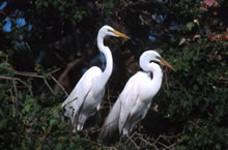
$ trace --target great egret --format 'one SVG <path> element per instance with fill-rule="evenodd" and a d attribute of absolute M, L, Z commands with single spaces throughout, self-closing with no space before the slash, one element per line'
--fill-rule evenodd
<path fill-rule="evenodd" d="M 108 36 L 121 37 L 125 39 L 129 39 L 129 37 L 128 36 L 113 29 L 112 27 L 106 25 L 102 27 L 101 27 L 98 33 L 97 40 L 97 45 L 101 53 L 102 52 L 106 58 L 106 67 L 103 73 L 99 67 L 95 66 L 91 67 L 90 69 L 86 71 L 77 84 L 73 90 L 63 103 L 61 107 L 65 107 L 65 116 L 71 119 L 72 124 L 76 123 L 78 132 L 82 130 L 85 123 L 88 118 L 96 113 L 96 110 L 99 110 L 101 102 L 105 92 L 105 86 L 112 72 L 113 68 L 113 60 L 111 52 L 109 48 L 110 47 L 108 47 L 104 45 L 104 40 L 105 36 Z"/>
<path fill-rule="evenodd" d="M 143 53 L 140 58 L 140 66 L 144 71 L 139 71 L 135 74 L 129 79 L 110 112 L 102 128 L 100 136 L 101 139 L 106 139 L 110 138 L 114 131 L 119 130 L 119 134 L 128 136 L 133 129 L 145 116 L 152 102 L 152 98 L 156 95 L 160 88 L 162 83 L 163 74 L 161 68 L 157 63 L 164 65 L 173 70 L 175 69 L 159 55 L 160 54 L 153 50 L 148 50 Z M 152 73 L 152 78 L 150 77 Z"/>

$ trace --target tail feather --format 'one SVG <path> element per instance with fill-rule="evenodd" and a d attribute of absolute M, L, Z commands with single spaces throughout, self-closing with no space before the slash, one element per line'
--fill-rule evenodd
<path fill-rule="evenodd" d="M 108 140 L 114 133 L 116 130 L 118 133 L 118 123 L 120 112 L 120 102 L 121 101 L 117 100 L 110 112 L 107 118 L 106 119 L 105 123 L 103 124 L 102 129 L 100 135 L 100 139 L 104 141 L 104 140 Z"/>

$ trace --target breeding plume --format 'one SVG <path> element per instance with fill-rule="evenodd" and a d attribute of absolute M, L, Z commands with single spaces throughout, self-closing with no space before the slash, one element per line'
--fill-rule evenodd
<path fill-rule="evenodd" d="M 97 110 L 99 110 L 101 102 L 105 92 L 105 86 L 112 72 L 113 68 L 113 60 L 111 52 L 109 48 L 110 47 L 105 46 L 104 44 L 104 40 L 105 36 L 108 36 L 121 37 L 125 39 L 129 39 L 129 37 L 124 34 L 117 31 L 112 28 L 112 27 L 105 25 L 99 30 L 97 38 L 97 45 L 101 53 L 103 53 L 106 58 L 106 67 L 104 71 L 102 73 L 102 71 L 99 67 L 95 66 L 91 67 L 90 69 L 86 71 L 77 84 L 73 90 L 64 102 L 63 101 L 62 107 L 65 107 L 65 116 L 70 118 L 72 123 L 76 123 L 78 132 L 82 130 L 85 123 L 88 118 L 96 113 Z"/>
<path fill-rule="evenodd" d="M 160 54 L 153 50 L 148 50 L 141 55 L 139 64 L 143 71 L 139 71 L 135 74 L 129 79 L 110 112 L 102 128 L 100 136 L 101 139 L 107 139 L 111 137 L 113 133 L 119 130 L 120 135 L 124 135 L 128 136 L 134 128 L 145 116 L 152 102 L 153 97 L 156 95 L 160 88 L 162 83 L 163 74 L 161 69 L 158 63 L 164 65 L 173 70 L 175 69 L 159 55 Z"/>

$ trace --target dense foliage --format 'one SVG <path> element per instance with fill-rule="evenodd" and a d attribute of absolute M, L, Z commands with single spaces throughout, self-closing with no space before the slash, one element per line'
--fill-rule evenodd
<path fill-rule="evenodd" d="M 179 1 L 175 0 L 116 0 L 103 1 L 73 0 L 69 1 L 65 0 L 9 0 L 0 2 L 0 81 L 0 97 L 1 101 L 0 108 L 0 149 L 96 149 L 100 148 L 107 149 L 111 148 L 111 144 L 103 143 L 97 139 L 97 135 L 111 102 L 115 101 L 129 77 L 138 70 L 138 59 L 141 53 L 148 49 L 156 49 L 176 68 L 175 73 L 164 68 L 164 82 L 162 88 L 154 100 L 154 104 L 147 116 L 142 122 L 142 128 L 138 128 L 130 140 L 114 142 L 112 146 L 123 149 L 133 148 L 166 149 L 224 149 L 228 147 L 228 108 L 227 104 L 228 94 L 227 82 L 228 70 L 227 62 L 228 32 L 228 3 L 224 0 L 202 0 L 198 1 L 184 0 Z M 97 115 L 99 119 L 88 121 L 86 128 L 82 133 L 75 133 L 73 128 L 63 117 L 63 113 L 60 106 L 66 96 L 72 89 L 86 69 L 93 65 L 104 67 L 105 60 L 100 55 L 95 42 L 97 32 L 103 24 L 108 24 L 118 30 L 131 36 L 131 40 L 127 42 L 112 38 L 106 42 L 111 49 L 114 59 L 114 71 L 108 83 L 102 110 Z"/>

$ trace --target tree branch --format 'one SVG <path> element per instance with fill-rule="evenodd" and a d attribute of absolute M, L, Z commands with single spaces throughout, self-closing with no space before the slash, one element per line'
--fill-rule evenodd
<path fill-rule="evenodd" d="M 18 102 L 18 92 L 17 87 L 15 81 L 16 80 L 12 80 L 12 82 L 14 90 L 14 95 L 15 95 L 13 99 L 14 107 L 15 108 L 15 112 L 14 116 L 17 117 L 19 115 Z"/>
<path fill-rule="evenodd" d="M 0 68 L 8 71 L 13 73 L 15 75 L 22 76 L 26 77 L 39 78 L 44 80 L 44 82 L 49 89 L 52 93 L 54 95 L 56 95 L 57 92 L 54 92 L 47 80 L 43 75 L 38 75 L 37 73 L 31 72 L 24 72 L 18 71 L 8 67 L 2 66 L 0 66 Z M 53 81 L 64 91 L 66 95 L 68 95 L 67 93 L 61 84 L 58 82 L 57 81 L 52 75 L 54 73 L 60 70 L 60 68 L 56 68 L 58 69 L 51 71 L 47 73 L 47 76 L 52 78 Z M 31 95 L 33 95 L 32 92 L 31 88 L 24 82 L 20 79 L 19 78 L 15 78 L 3 76 L 0 77 L 3 79 L 12 80 L 16 79 L 17 80 L 26 86 L 29 90 Z"/>
<path fill-rule="evenodd" d="M 63 90 L 66 96 L 68 96 L 68 94 L 62 85 L 58 82 L 54 76 L 50 74 L 50 76 L 55 83 Z M 54 93 L 57 94 L 57 92 L 58 91 L 54 90 Z"/>
<path fill-rule="evenodd" d="M 60 85 L 62 85 L 64 79 L 65 79 L 71 69 L 72 70 L 81 60 L 82 59 L 77 59 L 72 62 L 68 63 L 68 64 L 66 68 L 63 73 L 59 76 L 58 81 L 59 84 L 58 85 L 62 84 Z M 59 89 L 60 86 L 58 86 L 56 85 L 54 89 L 55 93 L 57 93 Z"/>

